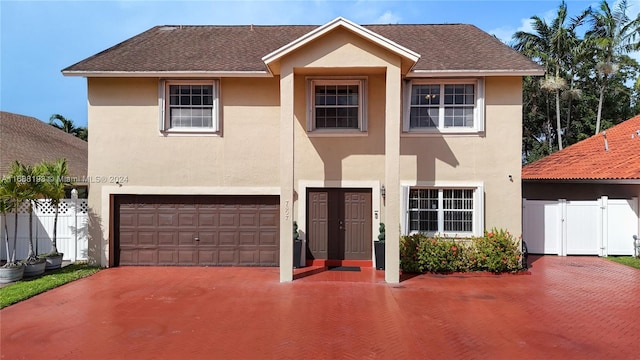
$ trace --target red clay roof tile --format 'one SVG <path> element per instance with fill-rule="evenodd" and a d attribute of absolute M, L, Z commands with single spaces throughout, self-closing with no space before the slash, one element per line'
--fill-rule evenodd
<path fill-rule="evenodd" d="M 603 132 L 600 133 L 523 167 L 522 172 L 522 179 L 527 180 L 601 180 L 640 179 L 640 114 Z M 608 147 L 608 151 L 605 150 L 605 137 Z"/>

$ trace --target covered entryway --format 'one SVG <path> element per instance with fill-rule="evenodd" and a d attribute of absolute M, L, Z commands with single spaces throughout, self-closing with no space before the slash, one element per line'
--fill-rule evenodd
<path fill-rule="evenodd" d="M 308 252 L 307 259 L 348 260 L 372 260 L 372 218 L 371 189 L 314 188 L 308 190 L 307 195 Z"/>
<path fill-rule="evenodd" d="M 120 195 L 115 197 L 114 205 L 114 228 L 116 229 L 114 247 L 115 265 L 161 265 L 202 266 L 279 266 L 279 198 L 274 196 L 206 196 L 158 195 Z"/>

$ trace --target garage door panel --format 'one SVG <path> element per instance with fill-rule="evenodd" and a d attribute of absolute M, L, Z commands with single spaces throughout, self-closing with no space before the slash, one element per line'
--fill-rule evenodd
<path fill-rule="evenodd" d="M 211 266 L 215 265 L 230 266 L 238 265 L 255 266 L 277 266 L 279 257 L 279 200 L 277 196 L 226 196 L 118 195 L 116 199 L 116 209 L 117 231 L 116 235 L 117 261 L 120 265 L 196 265 Z"/>
<path fill-rule="evenodd" d="M 128 246 L 135 245 L 136 241 L 135 232 L 125 231 L 121 230 L 120 235 L 120 244 L 121 248 Z"/>
<path fill-rule="evenodd" d="M 177 214 L 173 213 L 158 213 L 158 226 L 164 228 L 174 228 L 178 226 L 178 218 Z"/>
<path fill-rule="evenodd" d="M 197 255 L 198 259 L 198 264 L 201 265 L 217 265 L 219 264 L 218 257 L 218 249 L 209 248 L 207 249 L 198 249 Z"/>
<path fill-rule="evenodd" d="M 157 250 L 153 249 L 152 249 L 138 249 L 137 254 L 137 263 L 140 265 L 158 265 Z"/>
<path fill-rule="evenodd" d="M 153 246 L 157 244 L 158 240 L 155 235 L 156 235 L 156 232 L 150 231 L 138 231 L 137 236 L 137 245 L 148 245 Z"/>
<path fill-rule="evenodd" d="M 173 249 L 159 249 L 157 253 L 158 260 L 158 264 L 156 265 L 171 265 L 175 264 L 178 259 L 178 251 L 177 251 Z"/>
<path fill-rule="evenodd" d="M 218 252 L 218 264 L 221 265 L 225 265 L 230 266 L 239 264 L 238 263 L 238 250 L 236 249 L 219 249 Z"/>
<path fill-rule="evenodd" d="M 158 244 L 162 246 L 175 246 L 179 244 L 178 237 L 176 233 L 172 231 L 158 231 Z"/>
<path fill-rule="evenodd" d="M 137 256 L 138 252 L 137 250 L 132 250 L 122 249 L 121 247 L 120 254 L 120 263 L 129 264 L 137 264 L 138 260 Z"/>
<path fill-rule="evenodd" d="M 197 264 L 198 258 L 198 252 L 196 247 L 189 249 L 185 249 L 181 248 L 177 253 L 178 259 L 178 264 L 183 265 L 192 265 Z"/>
<path fill-rule="evenodd" d="M 202 247 L 218 246 L 217 236 L 217 232 L 213 231 L 200 231 L 198 232 L 199 240 L 199 246 Z"/>
<path fill-rule="evenodd" d="M 258 225 L 258 214 L 256 213 L 241 213 L 239 219 L 239 225 L 242 227 L 257 227 Z"/>
<path fill-rule="evenodd" d="M 213 213 L 205 212 L 207 213 L 199 213 L 198 216 L 198 224 L 199 228 L 203 228 L 208 227 L 214 228 L 218 226 L 217 214 Z M 210 208 L 206 210 L 210 211 Z"/>
<path fill-rule="evenodd" d="M 249 266 L 259 264 L 259 252 L 254 249 L 244 250 L 240 249 L 238 253 L 239 255 L 239 265 Z"/>
<path fill-rule="evenodd" d="M 277 232 L 273 231 L 261 231 L 259 234 L 259 245 L 268 246 L 272 246 L 277 247 L 279 243 L 279 237 Z"/>
<path fill-rule="evenodd" d="M 156 223 L 157 215 L 154 213 L 138 213 L 136 225 L 139 227 L 145 227 L 143 226 L 153 227 L 157 226 L 157 221 Z"/>
<path fill-rule="evenodd" d="M 253 232 L 241 232 L 239 238 L 239 243 L 241 246 L 244 245 L 251 245 L 253 246 L 258 245 L 258 233 L 251 231 Z"/>
<path fill-rule="evenodd" d="M 136 216 L 135 214 L 127 213 L 121 213 L 119 218 L 120 226 L 123 227 L 132 227 L 136 226 Z"/>
<path fill-rule="evenodd" d="M 222 246 L 235 246 L 238 242 L 238 233 L 236 232 L 223 231 L 219 232 L 219 245 Z"/>
<path fill-rule="evenodd" d="M 239 223 L 238 219 L 239 215 L 239 214 L 231 212 L 228 212 L 224 211 L 226 212 L 221 212 L 219 216 L 219 226 L 222 227 L 237 227 Z"/>
<path fill-rule="evenodd" d="M 197 215 L 195 212 L 191 213 L 192 212 L 181 212 L 178 216 L 178 226 L 182 228 L 183 227 L 196 227 L 197 225 Z"/>
<path fill-rule="evenodd" d="M 261 212 L 260 215 L 260 221 L 259 225 L 262 227 L 277 227 L 279 223 L 278 215 L 277 213 Z"/>
<path fill-rule="evenodd" d="M 178 237 L 179 245 L 190 245 L 188 246 L 194 245 L 195 239 L 197 237 L 196 232 L 192 231 L 181 231 L 177 233 Z"/>
<path fill-rule="evenodd" d="M 277 250 L 261 250 L 259 253 L 260 259 L 259 264 L 263 266 L 276 266 L 278 265 L 278 261 L 279 251 Z"/>

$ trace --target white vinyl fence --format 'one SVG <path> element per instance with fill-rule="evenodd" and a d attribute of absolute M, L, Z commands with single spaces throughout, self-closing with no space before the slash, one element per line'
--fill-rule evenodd
<path fill-rule="evenodd" d="M 619 255 L 634 255 L 633 242 L 633 235 L 638 233 L 639 229 L 638 198 L 628 199 L 612 199 L 604 196 L 597 200 L 589 201 L 570 201 L 562 199 L 554 201 L 540 200 L 523 200 L 523 238 L 526 242 L 529 252 L 535 254 L 553 254 L 562 256 L 571 255 L 596 255 L 600 256 Z"/>
<path fill-rule="evenodd" d="M 78 199 L 77 203 L 70 199 L 64 199 L 60 202 L 57 226 L 57 245 L 58 251 L 64 253 L 63 260 L 75 261 L 88 259 L 88 208 L 86 199 Z M 33 212 L 33 222 L 32 226 L 34 245 L 38 254 L 46 254 L 52 250 L 53 231 L 55 210 L 48 200 L 39 200 Z M 18 225 L 16 257 L 19 260 L 27 257 L 29 244 L 29 221 L 28 206 L 26 202 L 20 208 L 18 214 Z M 13 239 L 15 218 L 13 213 L 9 213 L 6 218 L 8 227 L 10 249 L 13 250 Z M 4 223 L 0 219 L 2 242 L 0 253 L 0 258 L 6 260 L 5 228 Z"/>

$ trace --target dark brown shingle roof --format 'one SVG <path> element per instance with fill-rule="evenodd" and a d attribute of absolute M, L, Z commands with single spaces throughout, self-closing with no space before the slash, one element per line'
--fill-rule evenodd
<path fill-rule="evenodd" d="M 62 72 L 153 72 L 194 71 L 267 71 L 262 57 L 317 28 L 309 25 L 265 26 L 157 26 L 67 68 Z M 413 70 L 442 71 L 476 70 L 481 71 L 541 71 L 538 65 L 473 25 L 457 24 L 440 25 L 365 25 L 364 27 L 422 55 Z"/>
<path fill-rule="evenodd" d="M 0 175 L 6 175 L 12 163 L 16 160 L 31 165 L 43 161 L 54 161 L 59 158 L 67 158 L 69 175 L 82 177 L 87 175 L 87 167 L 88 147 L 87 142 L 64 132 L 35 118 L 8 112 L 0 111 Z"/>

